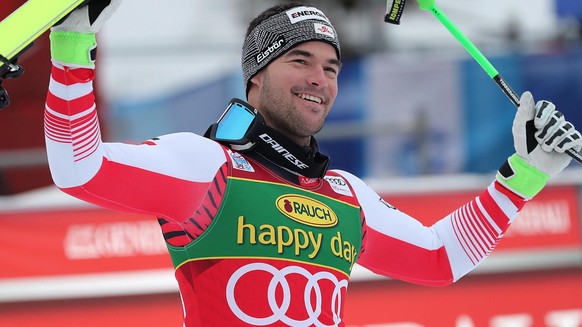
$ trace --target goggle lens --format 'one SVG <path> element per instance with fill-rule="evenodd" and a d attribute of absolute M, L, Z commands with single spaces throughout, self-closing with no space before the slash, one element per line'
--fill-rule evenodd
<path fill-rule="evenodd" d="M 219 121 L 216 131 L 216 138 L 220 140 L 237 140 L 241 139 L 245 136 L 255 117 L 254 111 L 237 102 L 233 102 L 225 112 Z"/>

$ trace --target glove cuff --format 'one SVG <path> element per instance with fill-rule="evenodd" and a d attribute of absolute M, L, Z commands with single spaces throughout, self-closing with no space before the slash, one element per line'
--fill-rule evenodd
<path fill-rule="evenodd" d="M 542 190 L 549 179 L 550 176 L 528 163 L 516 153 L 509 158 L 499 170 L 496 177 L 497 181 L 518 195 L 526 199 L 531 199 Z"/>
<path fill-rule="evenodd" d="M 51 56 L 53 60 L 66 66 L 77 68 L 95 68 L 95 58 L 97 42 L 96 41 L 96 37 L 94 33 L 83 33 L 71 31 L 63 31 L 55 30 L 50 33 L 51 51 Z"/>

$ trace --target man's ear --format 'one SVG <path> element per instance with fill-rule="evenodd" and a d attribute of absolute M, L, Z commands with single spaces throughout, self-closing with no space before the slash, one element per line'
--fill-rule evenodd
<path fill-rule="evenodd" d="M 264 82 L 264 75 L 262 71 L 260 71 L 252 77 L 249 81 L 247 93 L 247 98 L 250 104 L 256 107 L 257 103 L 255 103 L 255 101 L 258 97 L 259 91 L 261 88 Z"/>
<path fill-rule="evenodd" d="M 261 70 L 250 79 L 251 87 L 250 85 L 251 89 L 254 85 L 254 87 L 258 87 L 260 89 L 263 83 L 264 77 L 264 72 L 265 71 Z"/>

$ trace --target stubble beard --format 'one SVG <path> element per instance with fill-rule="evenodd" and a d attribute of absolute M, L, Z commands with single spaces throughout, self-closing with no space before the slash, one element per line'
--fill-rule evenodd
<path fill-rule="evenodd" d="M 261 112 L 270 127 L 274 128 L 285 134 L 300 137 L 308 137 L 317 134 L 323 127 L 328 111 L 323 115 L 319 121 L 308 123 L 295 106 L 291 98 L 285 96 L 284 92 L 275 89 L 270 82 L 268 74 L 266 74 L 263 86 L 260 93 Z"/>

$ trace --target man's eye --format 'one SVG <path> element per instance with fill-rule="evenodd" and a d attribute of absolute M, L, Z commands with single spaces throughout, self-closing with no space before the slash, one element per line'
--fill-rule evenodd
<path fill-rule="evenodd" d="M 336 69 L 332 67 L 329 67 L 325 69 L 327 71 L 334 74 L 335 75 L 337 75 L 337 71 Z"/>

